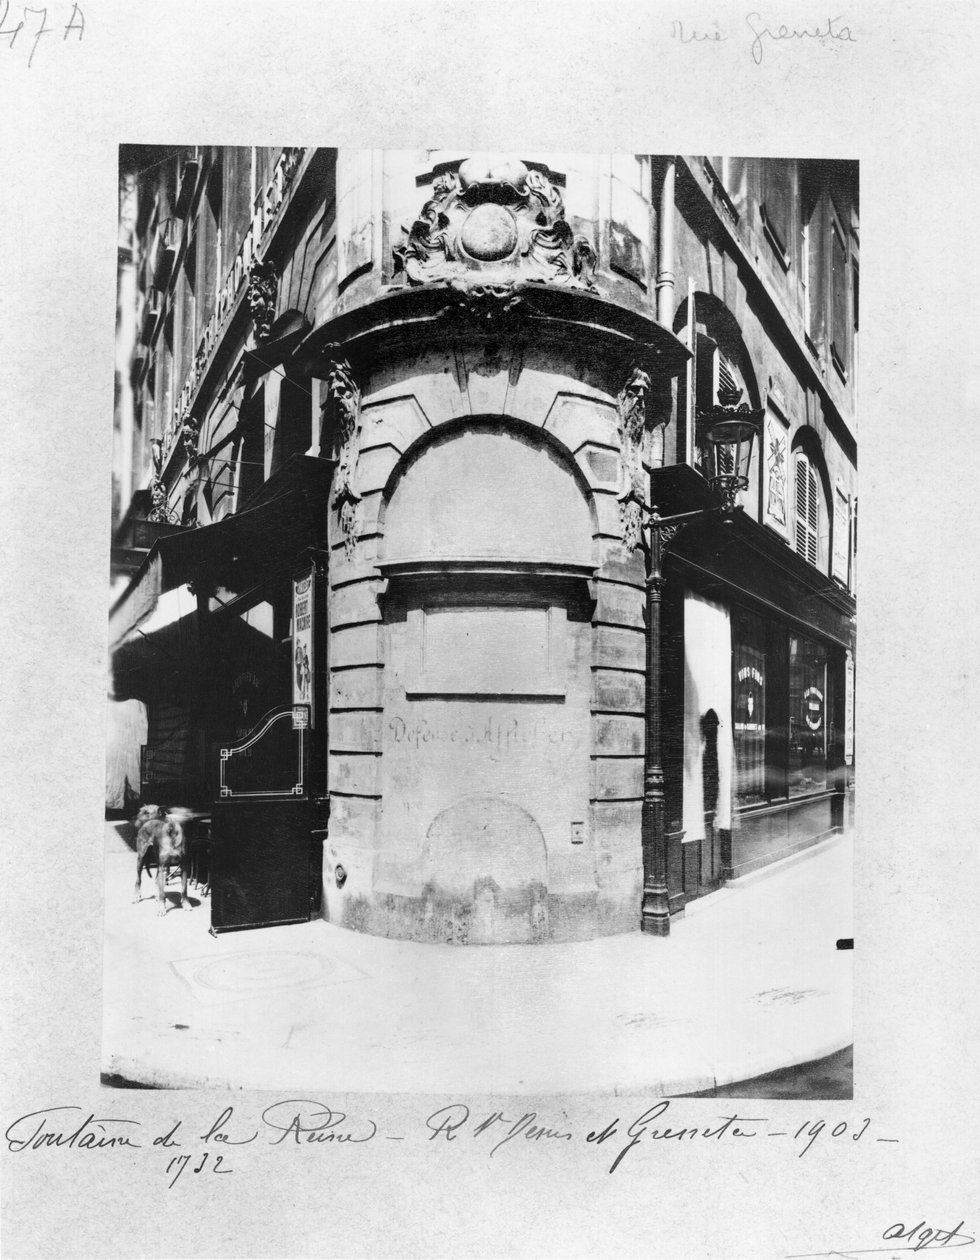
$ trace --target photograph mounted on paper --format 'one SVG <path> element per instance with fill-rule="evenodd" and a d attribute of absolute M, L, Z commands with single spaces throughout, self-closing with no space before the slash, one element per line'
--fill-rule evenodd
<path fill-rule="evenodd" d="M 102 1080 L 109 1086 L 538 1094 L 624 1091 L 769 1097 L 851 1097 L 851 847 L 854 840 L 859 216 L 857 163 L 838 159 L 122 145 L 120 151 L 106 794 L 106 944 Z"/>

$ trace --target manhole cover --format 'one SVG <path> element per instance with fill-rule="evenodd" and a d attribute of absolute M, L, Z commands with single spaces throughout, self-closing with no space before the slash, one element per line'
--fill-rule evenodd
<path fill-rule="evenodd" d="M 307 984 L 325 978 L 333 969 L 332 963 L 325 959 L 298 953 L 278 952 L 247 955 L 211 960 L 196 968 L 192 980 L 206 989 L 228 992 L 244 992 L 274 987 L 276 988 Z"/>

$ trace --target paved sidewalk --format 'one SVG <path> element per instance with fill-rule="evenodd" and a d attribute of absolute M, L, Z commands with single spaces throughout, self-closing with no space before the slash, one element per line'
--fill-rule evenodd
<path fill-rule="evenodd" d="M 836 939 L 851 936 L 851 842 L 841 836 L 691 904 L 665 940 L 633 934 L 580 943 L 466 947 L 398 942 L 346 931 L 324 922 L 210 936 L 207 901 L 184 914 L 175 906 L 160 919 L 145 876 L 142 902 L 132 904 L 135 857 L 121 836 L 123 823 L 107 825 L 103 1071 L 147 1086 L 470 1094 L 631 1093 L 679 1094 L 712 1089 L 827 1055 L 851 1044 L 851 951 L 837 951 Z"/>

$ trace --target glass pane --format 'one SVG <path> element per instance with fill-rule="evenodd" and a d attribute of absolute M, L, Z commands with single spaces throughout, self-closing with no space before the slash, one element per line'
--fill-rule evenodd
<path fill-rule="evenodd" d="M 738 612 L 734 624 L 734 737 L 736 768 L 736 797 L 740 804 L 760 803 L 766 799 L 766 679 L 767 671 L 765 626 L 761 618 L 746 612 Z"/>
<path fill-rule="evenodd" d="M 275 714 L 268 715 L 237 745 L 221 747 L 219 754 L 219 797 L 224 798 L 239 796 L 302 796 L 304 789 L 304 743 L 308 727 L 308 706 L 290 706 Z"/>
<path fill-rule="evenodd" d="M 800 636 L 790 636 L 789 795 L 794 796 L 824 788 L 827 784 L 826 685 L 827 652 L 824 647 Z"/>

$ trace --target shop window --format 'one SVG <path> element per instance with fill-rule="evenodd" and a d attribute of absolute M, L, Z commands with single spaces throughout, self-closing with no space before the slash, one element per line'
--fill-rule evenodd
<path fill-rule="evenodd" d="M 767 799 L 766 766 L 766 700 L 767 674 L 766 627 L 762 618 L 740 609 L 734 621 L 734 679 L 733 683 L 734 737 L 736 768 L 736 797 L 740 804 L 762 803 Z"/>
<path fill-rule="evenodd" d="M 823 646 L 801 636 L 791 635 L 790 640 L 789 681 L 789 757 L 788 790 L 791 797 L 826 788 L 827 784 L 827 652 Z"/>
<path fill-rule="evenodd" d="M 732 615 L 733 652 L 732 657 L 733 680 L 732 701 L 735 761 L 735 801 L 744 808 L 825 791 L 828 786 L 828 754 L 833 742 L 828 733 L 833 721 L 834 686 L 840 688 L 842 661 L 823 644 L 790 631 L 784 624 L 743 608 L 735 608 Z"/>

